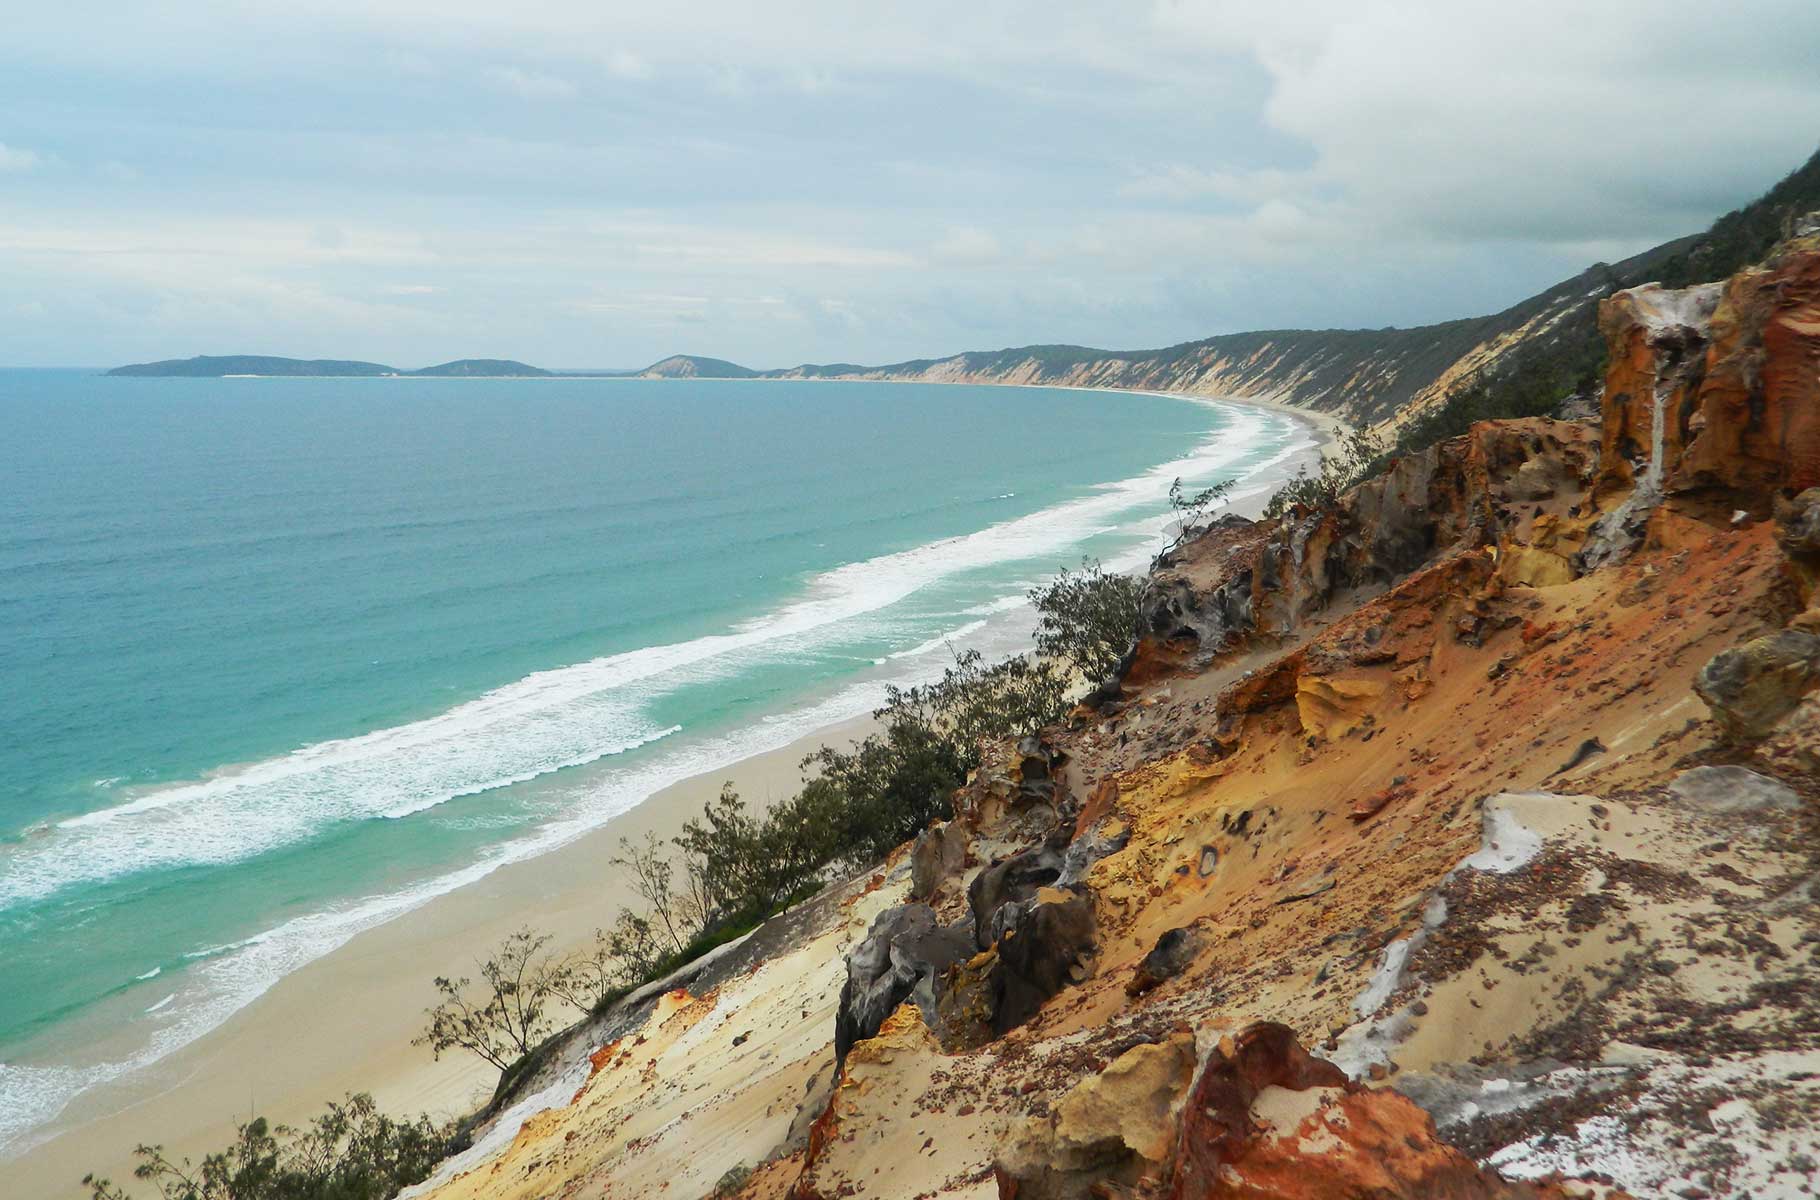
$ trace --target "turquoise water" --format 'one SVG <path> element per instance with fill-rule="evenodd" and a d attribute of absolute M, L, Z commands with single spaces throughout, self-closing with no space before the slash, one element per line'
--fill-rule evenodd
<path fill-rule="evenodd" d="M 1085 553 L 1135 563 L 1156 544 L 1169 480 L 1247 476 L 1305 442 L 1302 430 L 1274 414 L 1160 397 L 1050 389 L 766 382 L 109 379 L 78 371 L 0 371 L 0 771 L 0 1154 L 48 1120 L 69 1097 L 199 1036 L 280 976 L 359 931 L 502 863 L 561 844 L 671 781 L 777 745 L 874 705 L 885 685 L 938 673 L 950 643 L 1009 653 L 1029 632 L 1022 589 Z M 102 1010 L 132 1013 L 140 1044 L 129 1057 L 86 1061 L 55 1035 Z"/>

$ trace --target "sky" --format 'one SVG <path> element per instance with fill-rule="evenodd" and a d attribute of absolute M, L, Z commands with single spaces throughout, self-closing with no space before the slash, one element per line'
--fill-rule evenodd
<path fill-rule="evenodd" d="M 637 367 L 682 351 L 770 367 L 825 361 L 880 362 L 1037 342 L 1144 349 L 1246 328 L 1405 326 L 1498 310 L 1586 267 L 1697 229 L 1768 188 L 1820 145 L 1820 5 L 1808 0 L 1379 3 L 1374 0 L 919 0 L 666 0 L 166 0 L 0 1 L 0 365 L 99 365 L 210 352 L 365 358 L 410 367 L 466 356 L 508 357 L 553 367 Z"/>

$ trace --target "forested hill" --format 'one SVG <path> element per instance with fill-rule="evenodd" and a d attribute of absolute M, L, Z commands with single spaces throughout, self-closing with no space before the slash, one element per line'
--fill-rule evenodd
<path fill-rule="evenodd" d="M 127 365 L 106 372 L 113 376 L 206 378 L 232 376 L 305 377 L 508 377 L 549 376 L 551 372 L 512 360 L 486 359 L 462 359 L 415 370 L 405 370 L 381 364 L 356 360 L 305 360 L 273 356 L 234 355 L 230 356 L 203 356 Z"/>
<path fill-rule="evenodd" d="M 1654 280 L 1672 286 L 1725 276 L 1760 258 L 1781 236 L 1792 217 L 1820 207 L 1820 153 L 1758 200 L 1718 220 L 1707 231 L 1668 242 L 1616 264 L 1600 263 L 1498 313 L 1409 329 L 1345 330 L 1273 330 L 1220 335 L 1161 349 L 1118 351 L 1067 345 L 1037 345 L 872 366 L 836 362 L 760 372 L 719 360 L 677 355 L 645 370 L 648 376 L 822 378 L 1121 387 L 1269 398 L 1342 415 L 1358 425 L 1412 419 L 1452 405 L 1473 410 L 1473 415 L 1515 415 L 1546 411 L 1570 394 L 1593 386 L 1604 355 L 1596 327 L 1597 303 L 1613 292 Z"/>

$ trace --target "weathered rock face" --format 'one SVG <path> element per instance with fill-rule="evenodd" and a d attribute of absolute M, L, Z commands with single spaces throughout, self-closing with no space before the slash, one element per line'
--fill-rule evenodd
<path fill-rule="evenodd" d="M 1604 398 L 1599 487 L 1602 493 L 1634 487 L 1648 497 L 1708 488 L 1763 495 L 1774 489 L 1800 490 L 1820 484 L 1820 237 L 1787 242 L 1763 267 L 1741 272 L 1729 281 L 1673 291 L 1650 285 L 1619 292 L 1600 304 L 1600 324 L 1608 342 L 1609 364 Z"/>
<path fill-rule="evenodd" d="M 1171 1200 L 1322 1200 L 1348 1198 L 1379 1200 L 1501 1200 L 1559 1194 L 1556 1190 L 1504 1180 L 1441 1140 L 1426 1112 L 1398 1092 L 1365 1090 L 1332 1064 L 1307 1054 L 1286 1026 L 1264 1022 L 1222 1039 L 1202 1064 L 1182 1114 L 1167 1193 Z"/>
<path fill-rule="evenodd" d="M 907 1000 L 916 1003 L 931 1024 L 936 1020 L 938 981 L 950 965 L 971 955 L 970 939 L 964 929 L 944 929 L 938 924 L 934 911 L 925 904 L 908 904 L 882 912 L 847 960 L 847 974 L 836 1019 L 835 1048 L 837 1060 L 843 1060 L 855 1042 L 874 1036 L 895 1010 Z"/>
<path fill-rule="evenodd" d="M 1043 738 L 1024 738 L 1008 753 L 989 755 L 955 798 L 956 819 L 973 830 L 1004 823 L 1007 817 L 1015 817 L 1026 830 L 1046 829 L 1053 825 L 1065 797 L 1059 793 L 1056 775 L 1064 760 Z"/>
<path fill-rule="evenodd" d="M 1722 285 L 1714 283 L 1676 291 L 1648 285 L 1617 293 L 1599 304 L 1599 324 L 1608 346 L 1607 380 L 1602 406 L 1600 487 L 1635 485 L 1659 495 L 1668 470 L 1679 462 L 1689 435 L 1688 423 L 1697 405 L 1697 393 L 1705 374 L 1710 325 L 1721 298 Z"/>
<path fill-rule="evenodd" d="M 1696 408 L 1686 419 L 1688 439 L 1672 483 L 1676 488 L 1717 487 L 1759 492 L 1774 488 L 1798 491 L 1820 485 L 1820 238 L 1808 237 L 1789 242 L 1761 269 L 1743 271 L 1726 283 L 1711 322 L 1711 345 Z"/>
<path fill-rule="evenodd" d="M 1781 720 L 1796 709 L 1803 697 L 1820 686 L 1820 635 L 1794 630 L 1785 630 L 1717 655 L 1702 669 L 1695 683 L 1696 692 L 1707 702 L 1715 720 L 1735 742 L 1757 741 L 1770 735 Z"/>
<path fill-rule="evenodd" d="M 964 831 L 949 822 L 938 822 L 916 836 L 912 851 L 912 898 L 925 901 L 935 897 L 943 884 L 958 874 L 966 863 L 967 843 Z"/>
<path fill-rule="evenodd" d="M 1582 425 L 1543 421 L 1486 422 L 1465 435 L 1397 460 L 1385 473 L 1347 494 L 1333 511 L 1293 514 L 1277 522 L 1221 523 L 1179 553 L 1175 563 L 1154 574 L 1145 602 L 1143 630 L 1127 680 L 1133 686 L 1253 642 L 1294 637 L 1345 593 L 1389 585 L 1429 563 L 1486 545 L 1544 543 L 1528 568 L 1555 577 L 1572 574 L 1557 526 L 1565 497 L 1577 493 L 1597 461 L 1596 432 Z"/>

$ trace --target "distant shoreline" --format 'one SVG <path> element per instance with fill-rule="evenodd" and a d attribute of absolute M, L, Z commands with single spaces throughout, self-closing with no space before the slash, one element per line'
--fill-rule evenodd
<path fill-rule="evenodd" d="M 1008 387 L 1140 395 L 1196 401 L 1229 402 L 1259 406 L 1304 422 L 1317 435 L 1319 452 L 1330 453 L 1354 428 L 1339 416 L 1272 398 L 1129 387 L 943 379 L 923 379 L 834 376 L 789 376 L 768 373 L 745 376 L 684 375 L 651 374 L 646 371 L 557 371 L 537 369 L 535 374 L 427 374 L 422 371 L 373 374 L 155 374 L 127 373 L 128 367 L 99 370 L 107 377 L 160 379 L 359 380 L 454 381 L 609 382 L 688 382 L 738 384 L 757 383 L 850 383 L 890 385 Z"/>

